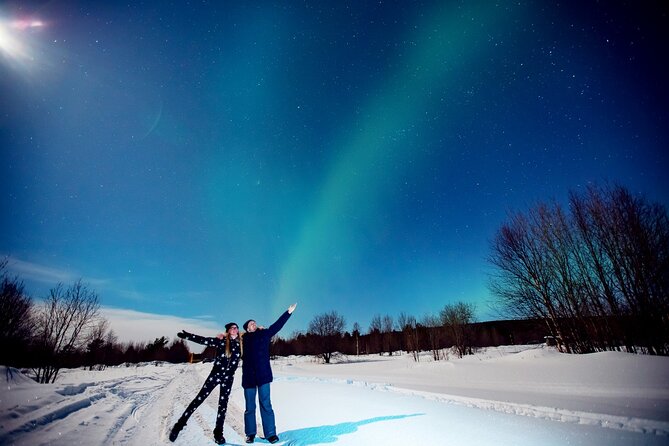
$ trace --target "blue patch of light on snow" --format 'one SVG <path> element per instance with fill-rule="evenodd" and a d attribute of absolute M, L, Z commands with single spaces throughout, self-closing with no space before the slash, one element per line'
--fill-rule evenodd
<path fill-rule="evenodd" d="M 328 425 L 298 429 L 284 432 L 280 434 L 281 440 L 285 441 L 285 446 L 305 446 L 328 443 L 334 443 L 338 441 L 340 436 L 351 434 L 357 431 L 359 427 L 368 424 L 405 418 L 426 415 L 422 413 L 402 415 L 381 416 L 355 422 L 345 422 L 333 425 Z"/>

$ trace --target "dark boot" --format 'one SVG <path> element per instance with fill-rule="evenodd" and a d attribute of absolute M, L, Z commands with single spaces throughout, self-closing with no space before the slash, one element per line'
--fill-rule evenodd
<path fill-rule="evenodd" d="M 273 444 L 279 441 L 279 437 L 277 435 L 273 435 L 266 439 Z"/>
<path fill-rule="evenodd" d="M 169 435 L 169 441 L 174 442 L 178 436 L 180 432 L 184 427 L 187 424 L 184 420 L 180 419 L 175 424 L 172 429 Z"/>
<path fill-rule="evenodd" d="M 225 444 L 226 441 L 224 435 L 223 437 L 222 428 L 216 427 L 213 432 L 214 434 L 214 442 L 220 445 Z"/>
<path fill-rule="evenodd" d="M 247 443 L 254 443 L 254 441 L 255 435 L 251 434 L 253 435 L 247 435 L 245 441 Z"/>

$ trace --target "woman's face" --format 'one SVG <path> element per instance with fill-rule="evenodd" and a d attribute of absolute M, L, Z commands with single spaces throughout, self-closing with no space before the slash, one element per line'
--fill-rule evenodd
<path fill-rule="evenodd" d="M 234 339 L 235 338 L 238 336 L 239 330 L 237 325 L 232 325 L 228 331 L 229 336 Z"/>

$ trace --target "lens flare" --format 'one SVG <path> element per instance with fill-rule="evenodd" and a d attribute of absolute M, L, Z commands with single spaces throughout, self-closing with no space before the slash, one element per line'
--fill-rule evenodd
<path fill-rule="evenodd" d="M 36 62 L 35 37 L 33 33 L 46 26 L 42 20 L 31 18 L 17 19 L 9 20 L 0 16 L 0 60 L 11 67 L 17 69 L 28 69 Z"/>
<path fill-rule="evenodd" d="M 10 27 L 20 30 L 24 30 L 30 28 L 39 28 L 44 26 L 44 23 L 40 20 L 28 20 L 22 19 L 24 20 L 15 20 L 10 23 Z"/>

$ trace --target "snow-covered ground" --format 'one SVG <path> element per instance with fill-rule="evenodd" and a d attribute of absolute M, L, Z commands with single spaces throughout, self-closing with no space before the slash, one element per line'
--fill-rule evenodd
<path fill-rule="evenodd" d="M 542 346 L 508 346 L 486 349 L 471 357 L 434 362 L 426 355 L 416 364 L 409 355 L 348 357 L 335 364 L 325 365 L 304 357 L 280 358 L 274 362 L 275 381 L 272 385 L 272 399 L 282 445 L 338 444 L 343 445 L 665 445 L 669 444 L 669 358 L 634 355 L 612 352 L 578 356 L 561 354 Z M 167 435 L 171 426 L 198 391 L 212 364 L 144 364 L 109 368 L 103 371 L 63 370 L 56 385 L 40 385 L 11 369 L 1 368 L 3 382 L 0 392 L 0 445 L 103 445 L 112 444 L 145 446 L 170 444 Z M 211 445 L 218 394 L 217 390 L 196 412 L 175 443 L 179 445 Z M 229 444 L 243 445 L 243 395 L 238 374 L 232 393 L 224 432 Z M 268 444 L 262 438 L 255 443 Z"/>

